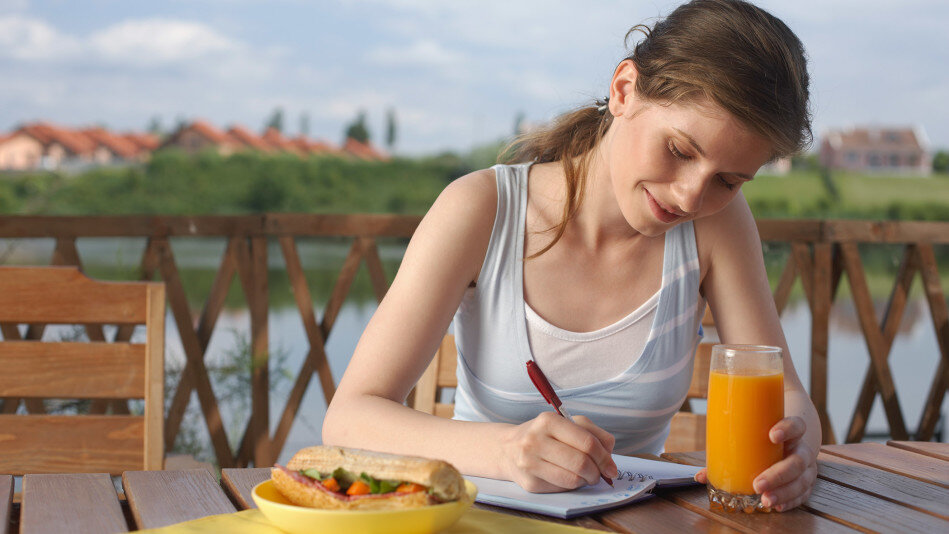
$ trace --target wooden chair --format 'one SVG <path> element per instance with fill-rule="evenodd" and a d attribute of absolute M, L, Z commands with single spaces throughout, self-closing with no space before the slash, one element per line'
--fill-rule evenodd
<path fill-rule="evenodd" d="M 417 383 L 409 403 L 414 409 L 442 417 L 450 418 L 454 415 L 453 392 L 451 392 L 452 401 L 446 403 L 440 402 L 443 395 L 449 393 L 445 390 L 457 387 L 456 371 L 457 361 L 457 352 L 454 334 L 447 334 L 443 339 L 432 361 Z"/>
<path fill-rule="evenodd" d="M 0 473 L 11 474 L 73 472 L 121 474 L 124 470 L 161 470 L 163 462 L 163 391 L 165 291 L 163 283 L 145 282 L 117 283 L 91 280 L 73 267 L 0 267 L 0 324 L 4 338 L 0 343 L 0 395 L 4 400 L 0 423 Z M 16 324 L 43 325 L 49 324 L 116 325 L 145 325 L 145 343 L 23 340 Z M 41 399 L 92 399 L 96 402 L 119 399 L 144 399 L 144 415 L 45 415 Z M 31 414 L 15 414 L 21 398 L 27 401 Z"/>
<path fill-rule="evenodd" d="M 704 450 L 706 438 L 706 415 L 691 412 L 690 399 L 707 399 L 711 349 L 716 341 L 706 341 L 698 345 L 692 379 L 686 400 L 680 410 L 672 417 L 670 433 L 665 443 L 665 452 L 683 452 Z M 431 363 L 417 383 L 408 404 L 415 409 L 427 413 L 448 418 L 453 417 L 453 402 L 439 402 L 447 390 L 457 386 L 456 373 L 457 357 L 454 336 L 447 333 Z M 710 314 L 707 310 L 702 324 L 707 330 L 715 327 Z"/>

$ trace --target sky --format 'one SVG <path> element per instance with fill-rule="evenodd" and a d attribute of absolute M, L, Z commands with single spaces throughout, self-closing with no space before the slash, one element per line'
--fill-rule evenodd
<path fill-rule="evenodd" d="M 295 136 L 306 113 L 311 137 L 340 143 L 345 126 L 364 110 L 374 142 L 383 144 L 387 111 L 394 110 L 397 123 L 396 154 L 419 155 L 450 150 L 460 152 L 511 134 L 518 114 L 536 124 L 605 95 L 614 66 L 627 54 L 624 37 L 630 27 L 666 15 L 680 2 L 659 0 L 597 1 L 533 0 L 81 0 L 0 0 L 0 133 L 24 122 L 43 120 L 74 127 L 102 124 L 117 130 L 144 130 L 155 116 L 167 130 L 180 121 L 202 118 L 222 127 L 237 123 L 259 131 L 276 108 L 283 108 L 285 132 Z M 815 134 L 837 127 L 868 126 L 922 126 L 934 148 L 949 148 L 949 0 L 763 0 L 756 3 L 782 19 L 801 39 L 809 53 Z"/>

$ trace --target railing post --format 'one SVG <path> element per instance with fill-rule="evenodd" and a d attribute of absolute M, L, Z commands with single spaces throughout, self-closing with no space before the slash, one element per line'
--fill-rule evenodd
<path fill-rule="evenodd" d="M 832 289 L 832 244 L 827 242 L 815 242 L 812 269 L 812 325 L 810 383 L 810 395 L 820 418 L 824 445 L 836 443 L 829 417 L 827 406 L 829 326 Z"/>
<path fill-rule="evenodd" d="M 269 304 L 267 254 L 267 238 L 263 234 L 250 238 L 252 269 L 252 297 L 248 299 L 251 307 L 251 351 L 252 373 L 251 377 L 252 399 L 252 429 L 253 459 L 255 467 L 270 467 L 276 458 L 272 457 L 270 449 L 269 414 L 269 341 L 268 318 Z"/>

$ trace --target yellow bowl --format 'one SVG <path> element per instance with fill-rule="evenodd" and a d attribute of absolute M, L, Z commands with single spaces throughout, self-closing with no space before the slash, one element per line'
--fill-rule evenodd
<path fill-rule="evenodd" d="M 477 487 L 469 481 L 465 480 L 467 497 L 455 502 L 401 510 L 361 511 L 343 511 L 325 510 L 298 506 L 288 502 L 269 479 L 256 485 L 252 492 L 253 500 L 266 518 L 278 528 L 292 534 L 354 533 L 367 534 L 426 534 L 438 532 L 454 524 L 472 504 L 477 494 Z"/>

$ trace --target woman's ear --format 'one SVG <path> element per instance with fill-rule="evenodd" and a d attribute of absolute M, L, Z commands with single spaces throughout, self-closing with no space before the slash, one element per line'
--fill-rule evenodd
<path fill-rule="evenodd" d="M 609 99 L 609 108 L 610 112 L 614 117 L 629 116 L 638 109 L 641 105 L 637 96 L 635 88 L 638 72 L 635 63 L 630 59 L 626 59 L 619 63 L 615 70 L 610 84 Z"/>

